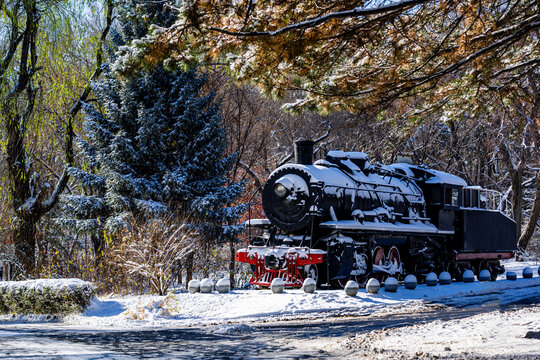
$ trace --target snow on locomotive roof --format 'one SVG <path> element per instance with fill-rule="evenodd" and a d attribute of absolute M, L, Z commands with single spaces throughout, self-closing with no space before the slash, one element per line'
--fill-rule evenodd
<path fill-rule="evenodd" d="M 425 181 L 427 182 L 426 183 L 434 184 L 436 183 L 440 183 L 461 186 L 467 186 L 467 185 L 466 181 L 459 177 L 458 176 L 447 173 L 441 171 L 435 170 L 430 169 L 428 172 L 432 173 L 435 176 Z"/>
<path fill-rule="evenodd" d="M 436 170 L 430 168 L 417 166 L 405 163 L 397 163 L 389 165 L 385 167 L 392 169 L 399 169 L 405 172 L 409 176 L 413 176 L 413 169 L 418 171 L 418 170 L 427 175 L 425 183 L 430 184 L 446 184 L 458 186 L 467 186 L 466 181 L 459 177 L 448 173 Z"/>
<path fill-rule="evenodd" d="M 345 158 L 363 160 L 368 160 L 369 158 L 367 154 L 362 152 L 346 152 L 339 150 L 332 150 L 327 153 L 327 156 L 335 158 Z"/>

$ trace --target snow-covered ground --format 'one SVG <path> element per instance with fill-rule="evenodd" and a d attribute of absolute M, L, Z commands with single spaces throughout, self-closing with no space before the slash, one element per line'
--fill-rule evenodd
<path fill-rule="evenodd" d="M 234 323 L 241 323 L 273 320 L 311 318 L 318 318 L 339 315 L 351 315 L 401 311 L 405 308 L 413 310 L 431 302 L 442 302 L 449 305 L 465 305 L 473 299 L 470 295 L 486 294 L 485 301 L 513 302 L 517 299 L 540 295 L 540 277 L 538 273 L 539 264 L 534 262 L 516 262 L 512 261 L 505 264 L 508 271 L 515 271 L 519 278 L 515 281 L 506 280 L 504 275 L 494 282 L 455 283 L 431 287 L 421 284 L 414 290 L 407 290 L 401 285 L 396 293 L 388 293 L 382 288 L 378 294 L 368 294 L 365 290 L 361 290 L 356 297 L 349 297 L 341 290 L 319 290 L 312 294 L 307 294 L 298 289 L 288 290 L 281 294 L 274 294 L 269 290 L 236 290 L 226 294 L 218 294 L 186 293 L 170 295 L 166 297 L 152 296 L 138 296 L 97 298 L 83 314 L 64 318 L 63 325 L 90 328 L 162 327 L 178 327 Z M 534 277 L 530 279 L 522 279 L 521 272 L 525 266 L 531 266 L 534 270 Z"/>
<path fill-rule="evenodd" d="M 42 316 L 1 318 L 0 337 L 4 339 L 4 350 L 13 355 L 34 351 L 41 356 L 61 355 L 65 358 L 74 358 L 71 354 L 80 353 L 80 349 L 65 347 L 59 339 L 34 336 L 44 329 L 77 333 L 114 330 L 131 331 L 150 329 L 185 328 L 191 326 L 203 327 L 215 335 L 231 335 L 254 332 L 261 322 L 287 320 L 302 324 L 306 320 L 322 320 L 331 329 L 331 322 L 342 321 L 340 316 L 370 315 L 386 317 L 391 325 L 394 315 L 430 309 L 434 303 L 459 306 L 476 305 L 486 302 L 498 304 L 513 304 L 521 299 L 540 298 L 540 277 L 538 273 L 539 262 L 505 262 L 507 271 L 515 271 L 519 278 L 515 281 L 506 280 L 504 275 L 494 282 L 455 283 L 430 287 L 421 284 L 414 290 L 407 290 L 401 285 L 396 293 L 386 293 L 383 288 L 378 294 L 368 294 L 362 289 L 356 297 L 350 297 L 340 290 L 319 290 L 312 294 L 307 294 L 300 290 L 287 290 L 282 294 L 274 294 L 269 290 L 236 290 L 226 294 L 191 294 L 187 293 L 171 294 L 165 297 L 147 296 L 99 297 L 83 314 L 69 316 L 60 321 Z M 284 340 L 288 347 L 292 346 L 316 355 L 320 351 L 337 358 L 431 358 L 508 357 L 523 356 L 540 359 L 540 305 L 534 304 L 517 310 L 489 312 L 448 321 L 438 320 L 426 323 L 366 332 L 355 336 Z M 88 358 L 118 358 L 107 347 L 83 346 Z M 521 275 L 525 266 L 533 267 L 533 279 L 523 279 Z"/>
<path fill-rule="evenodd" d="M 518 358 L 523 357 L 540 359 L 540 306 L 534 306 L 515 311 L 483 313 L 462 319 L 443 321 L 439 320 L 426 324 L 408 326 L 387 330 L 378 330 L 362 334 L 335 342 L 328 342 L 321 347 L 328 351 L 341 353 L 341 357 L 380 359 L 399 358 L 432 358 L 436 357 L 451 358 Z"/>

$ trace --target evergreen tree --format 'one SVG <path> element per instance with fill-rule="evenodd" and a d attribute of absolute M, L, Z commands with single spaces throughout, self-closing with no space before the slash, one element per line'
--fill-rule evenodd
<path fill-rule="evenodd" d="M 116 6 L 116 14 L 117 20 L 111 31 L 110 37 L 111 43 L 109 47 L 109 55 L 113 61 L 116 60 L 116 53 L 121 46 L 128 46 L 132 45 L 132 41 L 144 38 L 150 31 L 151 25 L 157 25 L 161 27 L 167 28 L 173 25 L 177 18 L 176 14 L 167 4 L 174 5 L 174 1 L 168 0 L 163 0 L 154 2 L 150 2 L 142 0 L 120 0 Z"/>
<path fill-rule="evenodd" d="M 97 251 L 103 231 L 116 232 L 124 228 L 128 216 L 157 216 L 172 212 L 197 217 L 200 232 L 212 239 L 233 240 L 240 229 L 235 226 L 220 226 L 234 223 L 243 211 L 243 207 L 227 207 L 243 192 L 240 184 L 224 187 L 227 173 L 232 163 L 232 157 L 223 158 L 225 150 L 225 134 L 213 94 L 201 96 L 201 90 L 205 84 L 205 78 L 197 78 L 193 70 L 184 73 L 166 71 L 161 65 L 152 71 L 143 72 L 126 79 L 120 79 L 107 69 L 103 79 L 93 85 L 99 107 L 85 105 L 86 120 L 85 124 L 86 140 L 78 141 L 84 155 L 84 168 L 71 168 L 70 173 L 79 180 L 84 189 L 84 195 L 65 195 L 60 201 L 66 216 L 56 219 L 58 223 L 74 232 L 92 234 Z M 173 24 L 176 16 L 163 2 L 153 3 L 124 0 L 117 3 L 117 23 L 111 31 L 109 53 L 112 59 L 117 48 L 147 35 L 152 24 L 168 27 Z"/>
<path fill-rule="evenodd" d="M 226 175 L 233 161 L 233 156 L 224 157 L 226 142 L 218 107 L 212 94 L 202 95 L 205 78 L 198 78 L 193 70 L 186 72 L 169 72 L 159 65 L 155 70 L 125 79 L 120 79 L 107 70 L 103 79 L 92 85 L 99 107 L 88 104 L 84 105 L 86 141 L 81 140 L 80 144 L 86 159 L 85 169 L 70 168 L 70 174 L 79 180 L 85 190 L 86 195 L 66 195 L 60 200 L 67 217 L 56 220 L 72 231 L 99 235 L 104 231 L 115 233 L 123 229 L 129 216 L 153 217 L 173 212 L 189 214 L 196 218 L 201 234 L 206 237 L 223 241 L 230 239 L 240 230 L 233 224 L 244 210 L 244 206 L 230 206 L 242 192 L 242 187 L 238 184 L 226 186 Z"/>

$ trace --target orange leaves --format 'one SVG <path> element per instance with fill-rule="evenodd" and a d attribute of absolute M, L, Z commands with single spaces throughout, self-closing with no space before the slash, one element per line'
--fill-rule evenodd
<path fill-rule="evenodd" d="M 468 78 L 471 82 L 489 82 L 503 64 L 529 60 L 529 55 L 506 45 L 529 46 L 532 40 L 527 34 L 540 28 L 538 24 L 525 32 L 519 33 L 523 20 L 539 13 L 539 5 L 519 0 L 509 7 L 506 0 L 423 1 L 396 9 L 375 11 L 369 15 L 340 17 L 334 15 L 363 5 L 363 2 L 351 1 L 311 0 L 307 1 L 248 0 L 219 2 L 208 0 L 194 2 L 179 18 L 177 23 L 182 31 L 172 30 L 169 38 L 160 36 L 149 46 L 155 58 L 170 57 L 178 61 L 196 60 L 223 63 L 232 69 L 237 81 L 255 83 L 266 92 L 279 94 L 288 89 L 304 89 L 305 100 L 297 103 L 304 108 L 316 107 L 319 111 L 332 110 L 362 111 L 366 108 L 402 97 L 443 86 L 449 80 L 461 76 L 466 69 L 475 68 L 482 71 Z M 517 38 L 507 43 L 498 41 L 514 33 Z M 365 9 L 374 9 L 379 5 L 370 1 Z M 270 32 L 287 29 L 276 35 Z M 317 21 L 325 17 L 329 20 Z"/>

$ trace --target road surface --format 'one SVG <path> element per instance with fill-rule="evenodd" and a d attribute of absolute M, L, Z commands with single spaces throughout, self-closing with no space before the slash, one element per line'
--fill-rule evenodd
<path fill-rule="evenodd" d="M 0 323 L 0 359 L 168 359 L 207 359 L 211 358 L 228 359 L 296 359 L 339 358 L 343 355 L 329 352 L 322 347 L 312 346 L 319 341 L 326 344 L 360 334 L 382 329 L 389 329 L 417 324 L 471 317 L 477 314 L 494 311 L 514 311 L 539 304 L 540 297 L 524 298 L 503 304 L 485 299 L 496 299 L 497 295 L 489 296 L 470 297 L 470 301 L 457 307 L 438 304 L 431 304 L 421 311 L 350 317 L 328 317 L 322 320 L 286 321 L 267 323 L 233 324 L 193 328 L 113 331 L 91 331 L 83 329 L 63 328 L 54 324 L 28 324 Z"/>

